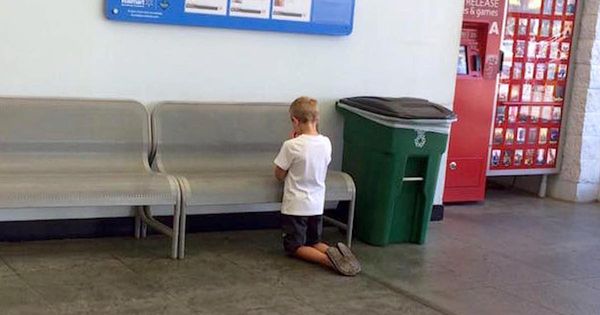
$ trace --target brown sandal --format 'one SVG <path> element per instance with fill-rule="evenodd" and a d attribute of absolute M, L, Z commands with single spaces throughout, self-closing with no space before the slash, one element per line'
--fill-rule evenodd
<path fill-rule="evenodd" d="M 345 276 L 355 276 L 358 272 L 353 266 L 348 258 L 343 255 L 337 247 L 329 247 L 326 252 L 327 255 L 331 261 L 337 271 L 341 274 Z"/>
<path fill-rule="evenodd" d="M 337 243 L 337 247 L 342 255 L 347 258 L 352 266 L 356 272 L 356 273 L 360 273 L 362 269 L 360 263 L 356 257 L 352 252 L 349 247 L 345 245 L 346 244 L 339 242 L 341 243 Z"/>

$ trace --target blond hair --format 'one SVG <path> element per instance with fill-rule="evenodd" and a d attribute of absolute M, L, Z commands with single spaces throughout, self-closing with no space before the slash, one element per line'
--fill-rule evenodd
<path fill-rule="evenodd" d="M 289 111 L 291 116 L 297 119 L 300 123 L 317 122 L 319 118 L 319 113 L 317 105 L 318 104 L 317 100 L 306 96 L 302 96 L 293 101 L 290 107 Z"/>

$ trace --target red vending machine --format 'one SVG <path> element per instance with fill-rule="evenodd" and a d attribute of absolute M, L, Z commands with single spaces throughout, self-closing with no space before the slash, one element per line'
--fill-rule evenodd
<path fill-rule="evenodd" d="M 576 0 L 510 0 L 504 35 L 503 48 L 505 55 L 504 63 L 498 90 L 498 98 L 491 144 L 490 169 L 487 175 L 533 175 L 558 173 L 559 142 L 563 130 L 562 123 L 566 85 L 570 64 L 572 43 L 577 5 Z"/>
<path fill-rule="evenodd" d="M 458 122 L 453 125 L 450 136 L 444 196 L 444 202 L 480 201 L 484 199 L 488 161 L 490 135 L 497 92 L 498 75 L 500 71 L 502 56 L 500 49 L 502 40 L 501 33 L 506 10 L 506 0 L 466 0 L 458 62 L 454 109 L 458 116 Z"/>

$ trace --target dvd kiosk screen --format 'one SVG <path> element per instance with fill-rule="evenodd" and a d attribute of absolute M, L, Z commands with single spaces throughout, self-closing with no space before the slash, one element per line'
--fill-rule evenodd
<path fill-rule="evenodd" d="M 467 47 L 463 45 L 464 46 L 460 46 L 457 67 L 457 74 L 460 75 L 467 75 L 468 73 L 468 66 L 467 51 Z"/>
<path fill-rule="evenodd" d="M 509 5 L 509 9 L 511 12 L 526 13 L 538 13 L 541 9 L 542 4 L 542 0 L 510 0 Z"/>

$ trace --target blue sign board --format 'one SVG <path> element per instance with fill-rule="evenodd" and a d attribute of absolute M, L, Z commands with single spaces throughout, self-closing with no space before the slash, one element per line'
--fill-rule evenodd
<path fill-rule="evenodd" d="M 106 0 L 105 13 L 108 19 L 113 20 L 131 22 L 185 25 L 270 31 L 333 35 L 348 35 L 352 33 L 355 0 Z"/>

